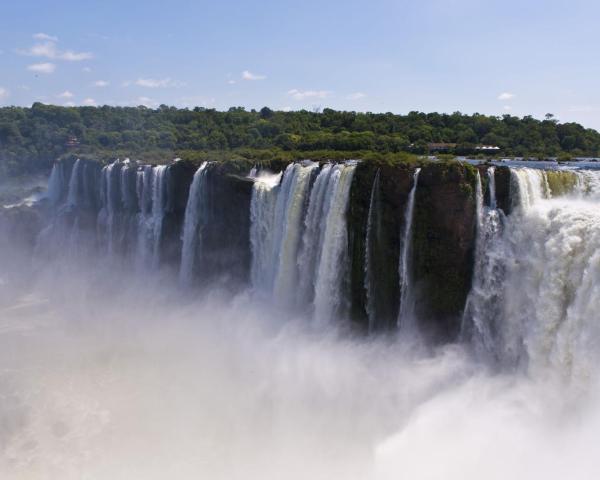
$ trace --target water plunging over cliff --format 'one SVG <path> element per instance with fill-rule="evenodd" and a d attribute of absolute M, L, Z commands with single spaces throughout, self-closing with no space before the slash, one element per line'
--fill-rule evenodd
<path fill-rule="evenodd" d="M 179 276 L 180 282 L 184 285 L 189 285 L 193 282 L 194 267 L 198 250 L 202 248 L 202 224 L 207 221 L 206 216 L 207 205 L 206 184 L 207 180 L 206 169 L 208 163 L 204 162 L 199 168 L 194 175 L 189 194 L 185 214 L 182 237 L 182 249 L 180 271 Z"/>
<path fill-rule="evenodd" d="M 404 218 L 404 225 L 403 229 L 400 262 L 400 305 L 398 319 L 398 325 L 401 330 L 416 331 L 416 326 L 413 307 L 414 298 L 413 297 L 411 275 L 412 235 L 416 194 L 418 186 L 418 180 L 421 169 L 416 168 L 413 177 L 413 185 L 410 192 Z"/>
<path fill-rule="evenodd" d="M 168 167 L 165 165 L 155 166 L 153 174 L 152 197 L 152 264 L 154 268 L 158 267 L 160 263 L 160 250 L 163 231 L 163 221 L 165 213 L 166 203 L 166 182 Z"/>
<path fill-rule="evenodd" d="M 367 222 L 365 241 L 364 278 L 366 297 L 366 311 L 368 319 L 368 331 L 373 332 L 377 316 L 376 303 L 374 288 L 374 277 L 377 275 L 372 266 L 373 248 L 373 242 L 379 238 L 380 234 L 380 221 L 379 202 L 380 176 L 381 171 L 379 168 L 375 175 L 371 192 Z"/>
<path fill-rule="evenodd" d="M 329 318 L 341 308 L 344 301 L 344 273 L 347 266 L 347 243 L 345 218 L 351 182 L 355 164 L 351 163 L 334 165 L 326 164 L 319 171 L 317 164 L 311 163 L 289 164 L 280 180 L 275 176 L 258 176 L 254 185 L 251 204 L 252 282 L 255 291 L 273 295 L 276 302 L 289 306 L 302 305 L 313 301 L 316 318 L 323 319 Z"/>
<path fill-rule="evenodd" d="M 329 181 L 328 192 L 328 207 L 321 247 L 316 278 L 314 309 L 314 314 L 316 321 L 321 323 L 330 321 L 337 316 L 343 317 L 348 307 L 346 277 L 348 266 L 348 251 L 346 221 L 346 215 L 351 184 L 356 167 L 355 163 L 335 165 Z"/>
<path fill-rule="evenodd" d="M 535 374 L 544 372 L 575 379 L 586 377 L 597 358 L 593 346 L 600 334 L 594 310 L 600 301 L 600 215 L 596 185 L 600 172 L 551 172 L 525 168 L 511 169 L 514 211 L 503 222 L 501 213 L 491 208 L 485 208 L 478 193 L 479 218 L 476 263 L 474 284 L 464 316 L 471 324 L 475 349 L 489 354 L 502 364 L 520 366 Z"/>

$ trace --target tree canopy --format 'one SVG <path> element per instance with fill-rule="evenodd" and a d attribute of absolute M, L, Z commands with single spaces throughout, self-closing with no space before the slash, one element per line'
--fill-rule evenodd
<path fill-rule="evenodd" d="M 326 109 L 321 112 L 302 111 L 282 112 L 265 107 L 258 111 L 235 107 L 225 111 L 201 108 L 191 110 L 165 106 L 154 109 L 143 107 L 63 107 L 34 103 L 31 108 L 13 107 L 0 108 L 0 174 L 19 174 L 47 169 L 55 159 L 68 153 L 97 156 L 101 158 L 128 156 L 142 160 L 165 160 L 178 156 L 185 158 L 199 153 L 243 151 L 302 152 L 322 151 L 347 152 L 374 152 L 382 154 L 393 154 L 403 152 L 426 153 L 429 143 L 455 143 L 454 153 L 470 152 L 478 144 L 499 146 L 503 155 L 544 157 L 557 156 L 598 156 L 600 152 L 600 133 L 575 123 L 560 123 L 549 113 L 542 121 L 529 116 L 521 118 L 509 115 L 497 117 L 478 114 L 468 115 L 457 112 L 450 114 L 411 112 L 406 115 L 387 113 L 364 113 Z"/>

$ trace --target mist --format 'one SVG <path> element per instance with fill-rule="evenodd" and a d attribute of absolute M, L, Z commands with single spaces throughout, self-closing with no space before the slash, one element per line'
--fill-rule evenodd
<path fill-rule="evenodd" d="M 600 471 L 600 459 L 594 454 L 600 415 L 596 374 L 576 382 L 551 374 L 530 377 L 526 369 L 500 370 L 477 359 L 465 346 L 424 347 L 415 338 L 351 336 L 348 332 L 285 312 L 246 293 L 234 296 L 224 291 L 193 292 L 177 288 L 168 271 L 140 278 L 114 261 L 72 255 L 51 262 L 20 255 L 20 248 L 3 245 L 0 262 L 0 477 L 15 479 L 161 479 L 165 478 L 256 479 L 364 479 L 595 478 Z"/>

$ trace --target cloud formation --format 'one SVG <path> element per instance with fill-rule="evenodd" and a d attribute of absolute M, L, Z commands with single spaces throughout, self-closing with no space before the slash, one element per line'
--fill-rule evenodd
<path fill-rule="evenodd" d="M 56 36 L 52 36 L 45 33 L 40 32 L 33 35 L 33 38 L 37 40 L 46 41 L 58 42 L 58 38 Z"/>
<path fill-rule="evenodd" d="M 58 38 L 42 33 L 38 33 L 33 36 L 35 40 L 40 40 L 42 43 L 36 43 L 28 49 L 22 50 L 17 50 L 17 53 L 28 56 L 47 58 L 53 60 L 60 60 L 72 62 L 76 62 L 86 60 L 93 58 L 93 54 L 89 52 L 78 52 L 71 50 L 60 50 L 57 46 Z"/>
<path fill-rule="evenodd" d="M 52 63 L 46 62 L 42 63 L 32 64 L 27 67 L 27 69 L 33 72 L 38 73 L 49 74 L 53 73 L 56 69 L 56 65 Z"/>
<path fill-rule="evenodd" d="M 70 98 L 74 97 L 74 94 L 71 92 L 67 90 L 57 95 L 57 97 L 62 98 Z"/>
<path fill-rule="evenodd" d="M 263 80 L 268 78 L 264 75 L 255 74 L 245 69 L 242 73 L 242 79 L 248 81 L 252 81 Z"/>
<path fill-rule="evenodd" d="M 323 99 L 329 96 L 331 92 L 324 90 L 304 90 L 292 89 L 287 92 L 289 96 L 290 96 L 296 100 L 317 99 Z"/>
<path fill-rule="evenodd" d="M 4 100 L 4 99 L 8 98 L 9 94 L 8 90 L 2 87 L 0 87 L 0 101 Z"/>
<path fill-rule="evenodd" d="M 161 79 L 147 78 L 139 78 L 134 82 L 125 82 L 123 86 L 129 86 L 133 84 L 141 87 L 148 88 L 167 88 L 180 87 L 185 84 L 174 80 L 169 77 Z"/>
<path fill-rule="evenodd" d="M 109 82 L 104 80 L 98 80 L 93 83 L 93 86 L 101 88 L 106 87 L 109 85 Z"/>
<path fill-rule="evenodd" d="M 91 98 L 87 98 L 83 100 L 82 104 L 86 106 L 96 106 L 97 104 L 95 100 L 96 99 Z"/>
<path fill-rule="evenodd" d="M 512 93 L 508 92 L 503 92 L 496 98 L 499 100 L 504 101 L 513 99 L 516 95 Z"/>

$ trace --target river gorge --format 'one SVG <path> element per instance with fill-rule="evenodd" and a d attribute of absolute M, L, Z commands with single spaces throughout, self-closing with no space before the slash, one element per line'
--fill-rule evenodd
<path fill-rule="evenodd" d="M 480 478 L 483 464 L 486 478 L 576 477 L 600 471 L 590 441 L 600 424 L 598 376 L 600 281 L 600 169 L 540 165 L 425 161 L 418 164 L 375 162 L 205 162 L 198 164 L 178 160 L 165 165 L 144 165 L 128 160 L 109 163 L 74 159 L 55 162 L 46 193 L 36 202 L 3 208 L 0 218 L 0 358 L 4 367 L 0 381 L 0 472 L 8 478 L 449 478 Z"/>

